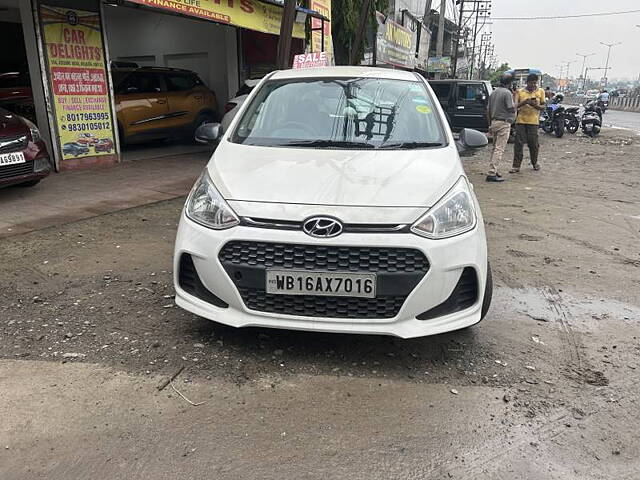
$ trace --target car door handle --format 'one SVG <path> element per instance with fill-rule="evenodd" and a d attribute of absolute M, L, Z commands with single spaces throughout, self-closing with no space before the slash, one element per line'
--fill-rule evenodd
<path fill-rule="evenodd" d="M 456 108 L 459 110 L 464 110 L 465 108 L 466 107 L 462 105 L 458 105 Z"/>
<path fill-rule="evenodd" d="M 203 96 L 199 95 L 195 96 L 194 95 L 194 99 L 198 100 L 202 100 L 203 98 Z"/>
<path fill-rule="evenodd" d="M 166 104 L 167 102 L 167 100 L 161 99 L 157 100 L 157 103 L 160 104 Z"/>

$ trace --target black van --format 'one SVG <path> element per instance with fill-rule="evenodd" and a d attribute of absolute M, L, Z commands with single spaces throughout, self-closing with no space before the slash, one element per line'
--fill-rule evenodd
<path fill-rule="evenodd" d="M 436 95 L 445 113 L 452 131 L 457 132 L 464 128 L 470 128 L 486 132 L 489 126 L 486 116 L 487 105 L 489 96 L 493 90 L 490 82 L 486 81 L 476 80 L 448 79 L 450 80 L 429 80 L 428 82 Z"/>

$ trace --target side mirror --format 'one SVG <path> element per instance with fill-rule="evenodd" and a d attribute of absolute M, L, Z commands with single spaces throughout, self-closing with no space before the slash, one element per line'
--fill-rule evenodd
<path fill-rule="evenodd" d="M 457 148 L 460 153 L 466 152 L 469 150 L 473 150 L 485 147 L 488 145 L 488 141 L 487 136 L 483 133 L 473 129 L 466 128 L 462 129 L 459 135 L 459 139 L 456 143 Z"/>
<path fill-rule="evenodd" d="M 479 94 L 475 96 L 476 101 L 480 101 L 485 102 L 487 98 L 486 96 L 487 95 Z"/>
<path fill-rule="evenodd" d="M 195 134 L 195 141 L 199 143 L 206 144 L 213 144 L 218 142 L 221 136 L 222 132 L 221 123 L 205 123 L 197 128 Z"/>

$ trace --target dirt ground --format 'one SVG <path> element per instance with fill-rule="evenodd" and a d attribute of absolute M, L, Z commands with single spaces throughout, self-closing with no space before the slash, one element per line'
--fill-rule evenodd
<path fill-rule="evenodd" d="M 488 150 L 464 161 L 484 210 L 496 289 L 492 308 L 485 322 L 469 330 L 415 340 L 255 329 L 234 330 L 196 317 L 174 306 L 170 270 L 174 235 L 183 199 L 166 201 L 0 240 L 0 477 L 4 479 L 334 479 L 637 479 L 640 468 L 639 405 L 640 353 L 640 137 L 629 131 L 606 129 L 594 141 L 579 134 L 558 139 L 543 135 L 540 172 L 525 168 L 502 184 L 484 183 Z M 157 386 L 182 367 L 186 367 L 172 385 L 159 392 Z"/>

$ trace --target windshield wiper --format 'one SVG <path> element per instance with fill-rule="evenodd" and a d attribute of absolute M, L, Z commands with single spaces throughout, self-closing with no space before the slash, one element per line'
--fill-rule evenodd
<path fill-rule="evenodd" d="M 444 144 L 440 142 L 394 142 L 392 143 L 384 143 L 377 148 L 380 149 L 412 149 L 432 147 L 442 146 Z"/>
<path fill-rule="evenodd" d="M 312 147 L 323 148 L 334 147 L 350 149 L 371 149 L 376 147 L 372 144 L 361 142 L 332 140 L 309 140 L 305 141 L 296 141 L 278 144 L 274 146 L 297 147 Z"/>

